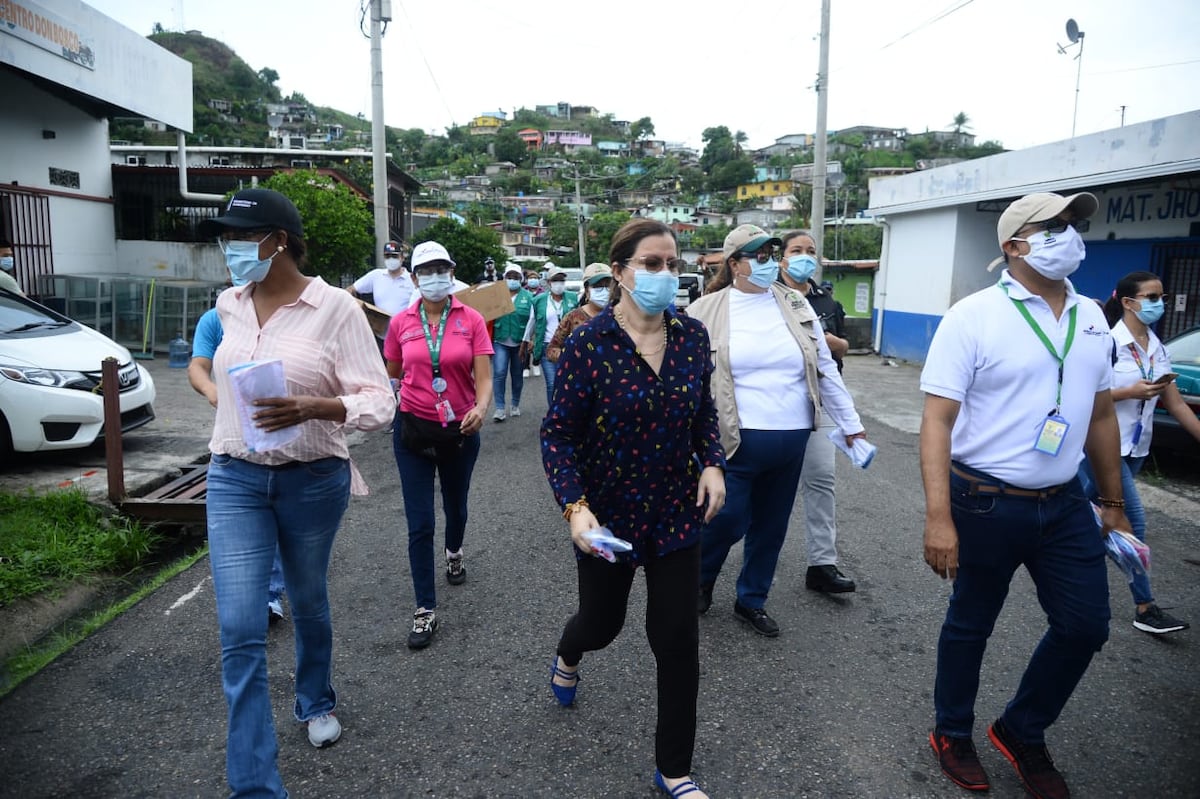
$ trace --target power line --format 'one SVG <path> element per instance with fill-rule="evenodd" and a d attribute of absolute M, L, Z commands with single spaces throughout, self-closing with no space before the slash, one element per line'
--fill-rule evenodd
<path fill-rule="evenodd" d="M 401 9 L 411 33 L 411 44 L 420 55 L 440 100 L 453 127 L 457 126 L 452 112 L 447 102 L 434 73 L 423 50 L 420 46 L 421 37 L 417 35 L 404 3 L 397 2 Z M 430 40 L 437 41 L 439 37 L 434 37 Z"/>
<path fill-rule="evenodd" d="M 1103 75 L 1142 71 L 1146 70 L 1157 69 L 1190 64 L 1200 63 L 1200 59 L 1189 60 L 1152 65 L 1122 69 L 1092 72 L 1089 72 L 1089 76 L 1096 75 Z"/>

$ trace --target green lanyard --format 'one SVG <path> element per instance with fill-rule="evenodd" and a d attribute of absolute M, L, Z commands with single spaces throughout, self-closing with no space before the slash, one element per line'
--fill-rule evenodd
<path fill-rule="evenodd" d="M 1055 414 L 1060 413 L 1065 360 L 1073 342 L 1076 326 L 1078 304 L 1072 306 L 1068 313 L 1069 318 L 1068 329 L 1063 351 L 1061 355 L 1021 301 L 1015 299 L 1009 298 L 1058 364 L 1058 369 Z M 1008 288 L 1002 282 L 998 282 L 998 286 L 1008 295 Z"/>
<path fill-rule="evenodd" d="M 426 311 L 423 302 L 420 307 L 420 316 L 427 345 L 430 354 L 433 378 L 440 378 L 440 350 L 449 310 L 449 304 L 444 308 L 440 319 L 436 341 L 431 334 L 431 329 L 427 319 Z"/>

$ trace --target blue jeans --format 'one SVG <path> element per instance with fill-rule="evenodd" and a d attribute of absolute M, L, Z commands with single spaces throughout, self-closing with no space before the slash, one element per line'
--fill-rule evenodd
<path fill-rule="evenodd" d="M 401 439 L 401 422 L 398 416 L 393 428 L 393 448 L 401 482 L 408 533 L 408 553 L 417 607 L 432 610 L 436 608 L 434 540 L 436 517 L 434 502 L 434 472 L 440 477 L 443 511 L 446 518 L 445 548 L 455 553 L 462 547 L 468 516 L 468 501 L 471 478 L 480 447 L 479 433 L 466 437 L 458 456 L 446 463 L 440 464 L 406 449 Z"/>
<path fill-rule="evenodd" d="M 285 586 L 281 556 L 277 544 L 275 555 L 273 560 L 269 579 L 268 590 L 268 601 L 281 601 L 285 590 Z"/>
<path fill-rule="evenodd" d="M 512 389 L 512 406 L 519 406 L 523 385 L 522 368 L 519 356 L 519 345 L 513 346 L 495 343 L 493 361 L 493 387 L 496 411 L 505 410 L 506 404 L 506 373 L 511 375 Z"/>
<path fill-rule="evenodd" d="M 217 454 L 211 460 L 207 480 L 207 525 L 222 650 L 222 684 L 228 708 L 227 779 L 235 797 L 287 797 L 277 765 L 277 747 L 267 676 L 266 644 L 268 623 L 262 600 L 267 593 L 273 556 L 278 546 L 290 601 L 296 648 L 294 716 L 302 722 L 333 711 L 337 698 L 331 683 L 332 657 L 332 628 L 327 588 L 327 572 L 334 538 L 349 499 L 350 470 L 347 460 L 330 458 L 273 469 Z"/>
<path fill-rule="evenodd" d="M 1056 720 L 1091 661 L 1107 639 L 1110 616 L 1104 546 L 1080 483 L 1074 480 L 1063 492 L 1044 499 L 1017 496 L 971 495 L 968 482 L 951 473 L 951 514 L 959 536 L 959 566 L 938 644 L 934 697 L 937 732 L 954 737 L 971 737 L 975 718 L 974 709 L 985 648 L 1017 568 L 1024 564 L 1036 587 L 1038 598 L 1050 625 L 1035 649 L 1016 692 L 1002 718 L 1017 740 L 1031 744 L 1044 744 L 1044 731 Z"/>
<path fill-rule="evenodd" d="M 726 502 L 723 508 L 701 531 L 701 585 L 711 585 L 715 582 L 731 547 L 744 538 L 743 566 L 737 581 L 737 600 L 744 607 L 754 609 L 764 607 L 774 576 L 778 558 L 784 542 L 798 486 L 810 430 L 754 430 L 742 429 L 740 445 L 728 462 L 725 476 Z"/>
<path fill-rule="evenodd" d="M 1145 510 L 1134 479 L 1144 465 L 1146 457 L 1124 456 L 1121 462 L 1121 476 L 1122 490 L 1125 503 L 1125 513 L 1133 528 L 1131 532 L 1141 541 L 1145 542 L 1146 520 Z M 1130 581 L 1130 588 L 1134 602 L 1138 604 L 1148 604 L 1154 601 L 1149 579 L 1145 574 L 1139 574 Z M 1086 457 L 1080 466 L 1079 477 L 1086 495 L 1094 502 L 1098 501 L 1099 494 L 1093 472 Z"/>
<path fill-rule="evenodd" d="M 544 357 L 540 364 L 545 382 L 548 408 L 552 406 L 553 390 L 555 382 L 557 370 L 557 364 Z"/>

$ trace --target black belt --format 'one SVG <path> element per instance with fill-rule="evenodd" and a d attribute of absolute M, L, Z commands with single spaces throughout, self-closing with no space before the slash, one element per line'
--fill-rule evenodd
<path fill-rule="evenodd" d="M 1002 495 L 1044 499 L 1061 493 L 1070 486 L 1070 482 L 1039 489 L 1027 489 L 1014 486 L 999 481 L 986 479 L 969 473 L 956 465 L 952 464 L 950 468 L 951 473 L 968 482 L 970 487 L 968 492 L 974 495 Z"/>

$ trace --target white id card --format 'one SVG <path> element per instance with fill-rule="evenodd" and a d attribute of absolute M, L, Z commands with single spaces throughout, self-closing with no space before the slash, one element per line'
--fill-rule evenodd
<path fill-rule="evenodd" d="M 435 407 L 438 413 L 439 418 L 443 425 L 456 420 L 456 416 L 449 401 L 444 399 L 435 403 Z"/>
<path fill-rule="evenodd" d="M 1043 421 L 1034 445 L 1034 450 L 1053 456 L 1057 456 L 1061 450 L 1066 435 L 1070 427 L 1069 423 L 1059 415 L 1050 415 Z"/>

